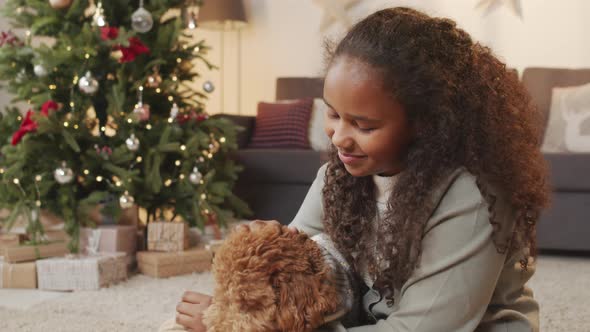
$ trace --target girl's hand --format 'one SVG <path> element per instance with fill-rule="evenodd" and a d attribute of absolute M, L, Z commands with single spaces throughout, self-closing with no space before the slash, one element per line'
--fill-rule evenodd
<path fill-rule="evenodd" d="M 204 311 L 212 304 L 212 297 L 198 292 L 186 291 L 182 297 L 182 301 L 177 306 L 176 322 L 188 330 L 195 332 L 206 332 L 206 327 L 202 321 Z"/>
<path fill-rule="evenodd" d="M 251 230 L 254 231 L 259 228 L 262 227 L 266 224 L 272 224 L 276 225 L 281 226 L 280 222 L 276 220 L 254 220 L 247 224 L 243 224 L 238 227 L 247 227 Z M 295 234 L 299 233 L 299 231 L 294 227 L 288 227 L 289 231 Z"/>

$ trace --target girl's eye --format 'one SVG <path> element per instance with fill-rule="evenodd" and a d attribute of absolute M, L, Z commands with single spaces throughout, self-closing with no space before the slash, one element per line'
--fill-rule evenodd
<path fill-rule="evenodd" d="M 362 132 L 365 133 L 369 133 L 373 131 L 374 130 L 376 129 L 374 128 L 359 128 L 361 127 L 357 128 Z"/>
<path fill-rule="evenodd" d="M 339 116 L 336 112 L 328 112 L 328 117 L 332 119 L 336 119 L 340 117 Z"/>

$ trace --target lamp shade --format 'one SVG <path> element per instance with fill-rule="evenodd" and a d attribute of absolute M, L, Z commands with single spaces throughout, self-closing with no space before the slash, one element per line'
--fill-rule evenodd
<path fill-rule="evenodd" d="M 243 4 L 242 0 L 204 0 L 203 3 L 199 9 L 198 20 L 199 18 L 199 26 L 202 28 L 216 30 L 235 30 L 243 28 L 247 23 Z"/>

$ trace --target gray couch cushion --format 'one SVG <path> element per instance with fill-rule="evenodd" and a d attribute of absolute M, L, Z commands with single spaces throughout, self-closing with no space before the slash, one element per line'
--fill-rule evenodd
<path fill-rule="evenodd" d="M 544 154 L 549 164 L 550 170 L 550 175 L 552 186 L 554 191 L 590 191 L 590 177 L 588 174 L 590 163 L 590 154 L 578 154 L 556 153 Z"/>
<path fill-rule="evenodd" d="M 239 164 L 243 165 L 245 169 L 239 176 L 240 182 L 255 183 L 276 183 L 311 184 L 315 178 L 320 167 L 325 161 L 325 154 L 311 150 L 279 149 L 245 149 L 235 152 L 234 157 Z"/>

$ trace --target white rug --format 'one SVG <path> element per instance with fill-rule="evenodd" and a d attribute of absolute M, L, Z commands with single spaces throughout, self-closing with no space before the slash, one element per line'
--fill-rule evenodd
<path fill-rule="evenodd" d="M 155 279 L 142 275 L 136 275 L 126 282 L 109 288 L 91 292 L 58 293 L 35 291 L 0 290 L 0 332 L 28 331 L 75 332 L 84 331 L 155 331 L 163 321 L 173 317 L 176 306 L 184 290 L 194 290 L 210 294 L 213 287 L 213 280 L 210 274 L 205 273 L 162 279 Z M 590 330 L 590 258 L 571 258 L 544 256 L 539 259 L 536 275 L 530 284 L 541 306 L 541 331 L 549 331 L 586 332 Z"/>

